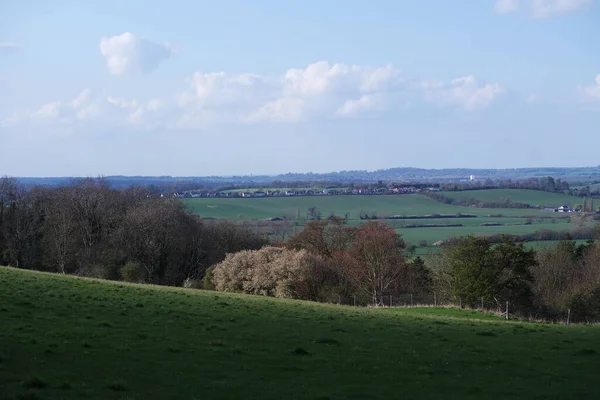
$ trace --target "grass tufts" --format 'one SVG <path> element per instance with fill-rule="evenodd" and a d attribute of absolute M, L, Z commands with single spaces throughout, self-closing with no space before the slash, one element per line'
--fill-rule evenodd
<path fill-rule="evenodd" d="M 295 355 L 302 356 L 307 356 L 311 355 L 311 353 L 301 347 L 296 347 L 291 353 Z"/>
<path fill-rule="evenodd" d="M 31 389 L 41 389 L 46 387 L 46 383 L 44 381 L 37 377 L 33 376 L 24 381 L 22 385 L 24 388 Z"/>

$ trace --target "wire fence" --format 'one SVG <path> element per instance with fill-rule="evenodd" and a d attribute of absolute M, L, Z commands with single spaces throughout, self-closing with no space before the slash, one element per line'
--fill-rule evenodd
<path fill-rule="evenodd" d="M 490 300 L 482 297 L 476 301 L 468 304 L 462 302 L 460 298 L 455 298 L 435 292 L 430 293 L 410 293 L 390 295 L 385 295 L 373 300 L 373 297 L 365 295 L 347 296 L 338 296 L 337 299 L 331 299 L 330 303 L 348 306 L 363 307 L 429 307 L 452 308 L 475 310 L 485 312 L 492 313 L 505 319 L 514 319 L 518 316 L 513 312 L 509 301 L 502 301 Z M 555 322 L 570 324 L 572 315 L 570 308 L 561 319 Z M 531 317 L 530 319 L 539 320 L 539 319 Z M 519 320 L 523 317 L 519 315 Z"/>

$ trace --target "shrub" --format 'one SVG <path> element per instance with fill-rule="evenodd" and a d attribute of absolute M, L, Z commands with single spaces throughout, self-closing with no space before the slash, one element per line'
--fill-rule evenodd
<path fill-rule="evenodd" d="M 427 247 L 427 241 L 425 240 L 421 240 L 418 242 L 420 247 Z"/>
<path fill-rule="evenodd" d="M 213 282 L 213 276 L 214 266 L 210 267 L 206 270 L 204 275 L 202 279 L 202 288 L 205 290 L 215 290 L 215 286 Z"/>
<path fill-rule="evenodd" d="M 214 266 L 212 273 L 212 282 L 216 290 L 222 291 L 239 292 L 284 298 L 316 299 L 322 287 L 319 281 L 322 277 L 322 273 L 326 268 L 325 264 L 321 257 L 310 253 L 304 250 L 299 251 L 273 247 L 267 247 L 256 251 L 243 251 L 233 254 L 229 254 L 224 261 Z"/>
<path fill-rule="evenodd" d="M 203 286 L 202 281 L 194 279 L 187 277 L 189 278 L 186 278 L 182 285 L 184 288 L 193 289 L 202 289 Z"/>
<path fill-rule="evenodd" d="M 143 267 L 139 263 L 133 262 L 128 262 L 122 267 L 121 272 L 124 281 L 129 282 L 135 283 L 139 283 L 144 282 L 145 275 L 145 271 Z"/>

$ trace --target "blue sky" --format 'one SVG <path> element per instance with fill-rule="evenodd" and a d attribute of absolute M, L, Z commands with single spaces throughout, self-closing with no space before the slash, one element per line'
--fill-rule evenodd
<path fill-rule="evenodd" d="M 102 175 L 220 175 L 372 169 L 406 166 L 430 168 L 458 167 L 597 166 L 600 143 L 600 5 L 594 0 L 489 0 L 303 1 L 145 1 L 7 0 L 0 2 L 0 174 L 23 176 Z"/>

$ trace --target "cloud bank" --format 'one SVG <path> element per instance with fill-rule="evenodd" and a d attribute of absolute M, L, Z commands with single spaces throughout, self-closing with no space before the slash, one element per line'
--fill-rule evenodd
<path fill-rule="evenodd" d="M 460 77 L 449 82 L 423 82 L 417 79 L 407 79 L 400 70 L 391 65 L 372 67 L 320 61 L 301 68 L 291 68 L 279 75 L 261 75 L 249 73 L 196 72 L 186 81 L 188 85 L 168 98 L 127 99 L 116 96 L 98 96 L 87 88 L 73 99 L 50 102 L 31 112 L 25 112 L 5 120 L 4 124 L 15 124 L 20 122 L 66 124 L 93 121 L 104 124 L 152 127 L 196 129 L 217 125 L 290 124 L 321 119 L 354 117 L 392 112 L 402 112 L 408 102 L 423 102 L 470 112 L 489 106 L 503 91 L 499 83 L 481 83 L 473 76 Z M 119 62 L 119 72 L 124 64 Z"/>

